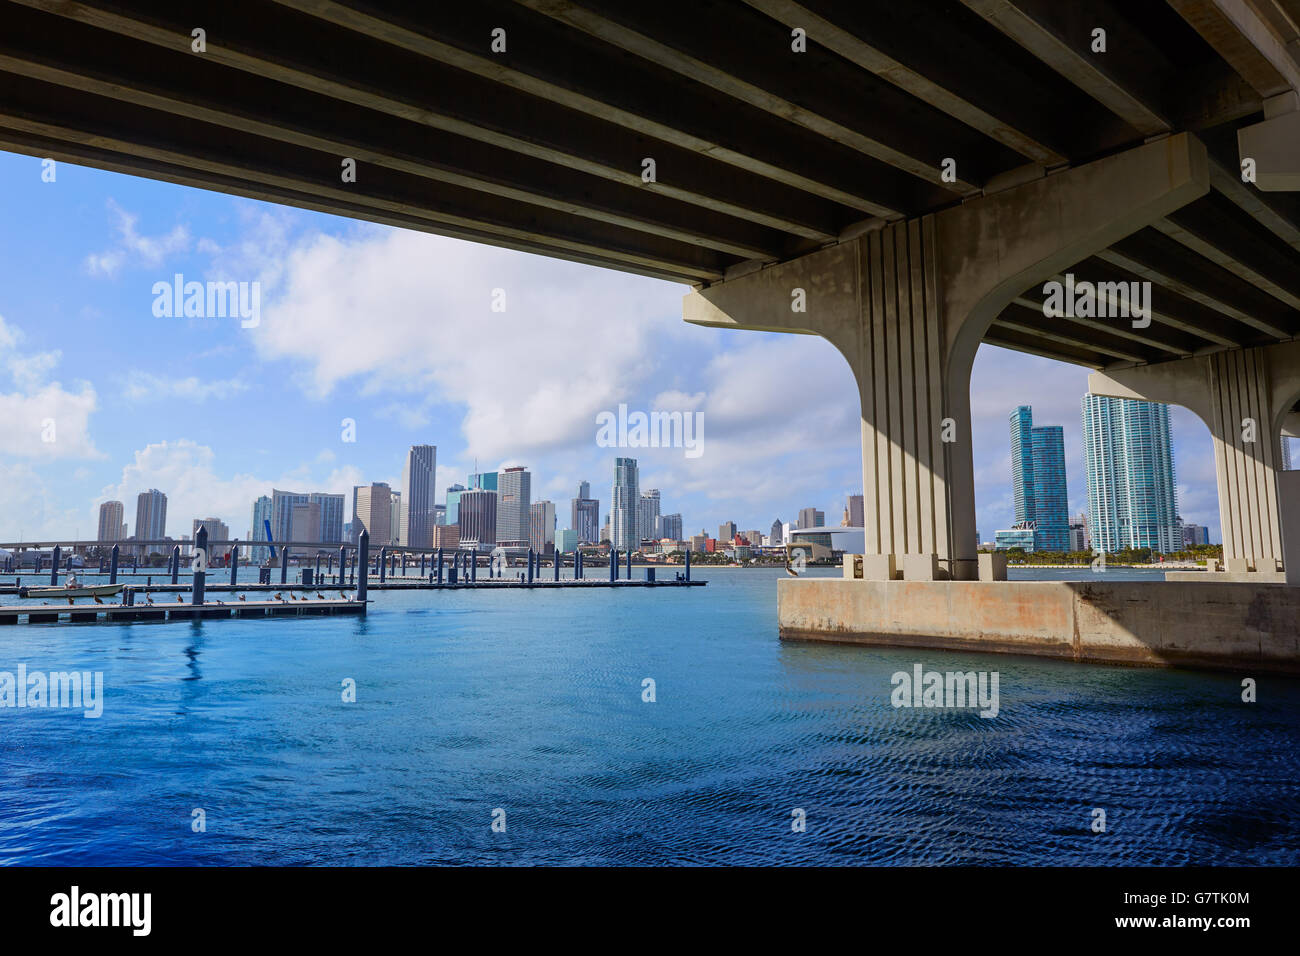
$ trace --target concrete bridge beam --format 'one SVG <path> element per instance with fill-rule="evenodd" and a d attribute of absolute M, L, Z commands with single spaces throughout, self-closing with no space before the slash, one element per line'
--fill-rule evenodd
<path fill-rule="evenodd" d="M 1038 178 L 922 218 L 892 223 L 839 244 L 699 289 L 684 297 L 684 320 L 698 325 L 821 335 L 846 357 L 858 383 L 862 429 L 865 538 L 864 576 L 888 576 L 892 565 L 910 579 L 978 577 L 969 397 L 971 369 L 979 343 L 996 316 L 1027 289 L 1206 194 L 1210 185 L 1205 148 L 1192 136 L 1183 133 L 1070 170 Z"/>
<path fill-rule="evenodd" d="M 1282 527 L 1291 511 L 1300 512 L 1300 500 L 1293 493 L 1279 494 L 1280 442 L 1285 427 L 1294 427 L 1296 416 L 1293 410 L 1300 397 L 1300 340 L 1271 346 L 1227 351 L 1166 363 L 1091 374 L 1088 387 L 1094 394 L 1174 404 L 1190 409 L 1207 424 L 1213 439 L 1226 570 L 1276 572 L 1284 557 Z"/>

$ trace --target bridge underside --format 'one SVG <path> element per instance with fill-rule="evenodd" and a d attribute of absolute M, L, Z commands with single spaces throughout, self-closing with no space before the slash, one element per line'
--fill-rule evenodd
<path fill-rule="evenodd" d="M 1064 270 L 1094 281 L 1150 280 L 1156 287 L 1157 322 L 1139 331 L 1084 318 L 1044 319 L 1037 289 L 1019 290 L 986 332 L 985 341 L 1097 368 L 1158 361 L 1288 339 L 1300 332 L 1300 198 L 1241 183 L 1237 131 L 1264 123 L 1267 102 L 1281 110 L 1300 70 L 1292 60 L 1300 0 L 1177 0 L 1126 5 L 1099 0 L 915 0 L 896 2 L 627 0 L 478 0 L 423 14 L 396 0 L 134 0 L 0 0 L 0 148 L 704 285 L 1074 166 L 1180 131 L 1195 131 L 1211 157 L 1209 193 Z M 1106 52 L 1092 53 L 1096 27 L 1106 29 Z M 344 158 L 357 161 L 356 182 L 341 178 Z M 806 51 L 793 50 L 795 28 L 807 32 Z M 1270 29 L 1271 45 L 1250 31 Z"/>
<path fill-rule="evenodd" d="M 1221 393 L 1216 440 L 1223 475 L 1239 452 L 1263 470 L 1276 469 L 1278 429 L 1296 427 L 1300 396 L 1284 390 L 1286 365 L 1264 357 L 1300 335 L 1300 192 L 1300 0 L 857 0 L 582 0 L 477 0 L 424 11 L 397 0 L 0 0 L 0 148 L 690 283 L 687 317 L 720 325 L 810 332 L 831 338 L 856 368 L 863 407 L 864 475 L 876 556 L 910 560 L 914 574 L 971 575 L 975 558 L 968 425 L 969 364 L 980 341 L 1091 367 L 1140 396 L 1152 370 L 1169 363 Z M 1068 277 L 1091 283 L 1152 283 L 1150 322 L 1045 314 L 1043 283 Z M 1268 451 L 1227 450 L 1238 400 L 1257 400 Z M 1274 546 L 1245 538 L 1240 556 L 1274 561 Z M 805 290 L 809 313 L 790 319 L 792 289 Z M 938 442 L 931 432 L 952 421 L 957 438 Z"/>

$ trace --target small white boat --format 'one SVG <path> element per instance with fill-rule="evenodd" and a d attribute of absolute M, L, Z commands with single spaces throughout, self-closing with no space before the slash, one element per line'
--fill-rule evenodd
<path fill-rule="evenodd" d="M 24 587 L 21 592 L 21 596 L 31 598 L 67 598 L 90 597 L 105 597 L 116 595 L 124 588 L 125 584 L 107 584 L 101 585 L 75 586 L 71 587 L 63 586 Z"/>

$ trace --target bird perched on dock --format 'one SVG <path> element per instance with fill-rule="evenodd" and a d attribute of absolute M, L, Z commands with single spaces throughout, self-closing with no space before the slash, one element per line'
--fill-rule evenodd
<path fill-rule="evenodd" d="M 290 593 L 289 598 L 292 601 L 296 601 L 299 599 L 292 593 Z"/>
<path fill-rule="evenodd" d="M 282 593 L 278 592 L 274 595 L 274 599 L 278 601 L 283 601 Z"/>
<path fill-rule="evenodd" d="M 176 601 L 177 599 L 177 603 L 184 603 L 184 596 L 180 594 L 177 594 Z"/>
<path fill-rule="evenodd" d="M 70 605 L 74 605 L 74 600 L 72 597 L 68 597 L 68 604 Z"/>
<path fill-rule="evenodd" d="M 241 594 L 237 597 L 239 601 L 244 601 L 246 600 L 245 595 Z"/>
<path fill-rule="evenodd" d="M 105 603 L 97 596 L 92 595 L 92 597 L 95 603 L 101 605 Z"/>
<path fill-rule="evenodd" d="M 317 598 L 323 600 L 325 599 L 324 595 L 317 591 L 316 596 Z"/>
<path fill-rule="evenodd" d="M 153 604 L 154 602 L 152 595 L 146 594 L 146 602 L 149 604 Z"/>

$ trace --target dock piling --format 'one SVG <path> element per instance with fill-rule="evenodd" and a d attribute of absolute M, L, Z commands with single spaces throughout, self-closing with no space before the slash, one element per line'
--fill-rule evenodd
<path fill-rule="evenodd" d="M 117 579 L 119 556 L 119 546 L 115 543 L 112 548 L 109 567 L 109 584 L 116 584 Z"/>
<path fill-rule="evenodd" d="M 366 602 L 368 572 L 369 548 L 369 535 L 368 530 L 362 530 L 358 544 L 359 549 L 358 558 L 358 563 L 361 569 L 361 573 L 357 582 L 356 599 L 362 602 Z M 354 565 L 354 574 L 357 569 Z"/>
<path fill-rule="evenodd" d="M 201 525 L 195 537 L 195 550 L 194 563 L 192 569 L 192 593 L 191 604 L 195 606 L 202 606 L 205 600 L 206 570 L 208 562 L 208 533 L 205 525 Z"/>
<path fill-rule="evenodd" d="M 56 545 L 53 549 L 51 570 L 49 582 L 51 586 L 57 586 L 58 582 L 58 574 L 61 551 L 60 546 Z M 39 555 L 38 557 L 38 571 L 39 569 Z"/>

